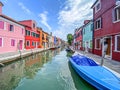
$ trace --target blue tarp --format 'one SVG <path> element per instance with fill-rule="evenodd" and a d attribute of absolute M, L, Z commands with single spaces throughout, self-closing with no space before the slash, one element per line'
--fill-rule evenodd
<path fill-rule="evenodd" d="M 71 57 L 74 62 L 78 65 L 83 66 L 98 66 L 98 64 L 97 64 L 91 59 L 84 56 L 78 55 L 74 56 Z"/>

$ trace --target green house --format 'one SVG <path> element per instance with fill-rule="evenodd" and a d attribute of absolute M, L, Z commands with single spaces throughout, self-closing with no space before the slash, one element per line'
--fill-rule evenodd
<path fill-rule="evenodd" d="M 92 52 L 93 42 L 93 21 L 91 20 L 86 20 L 84 21 L 83 34 L 83 47 L 86 52 Z"/>

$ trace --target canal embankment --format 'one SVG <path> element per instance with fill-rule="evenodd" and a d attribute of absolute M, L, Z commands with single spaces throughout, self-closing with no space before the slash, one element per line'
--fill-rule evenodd
<path fill-rule="evenodd" d="M 51 48 L 47 48 L 45 49 L 33 49 L 20 51 L 13 52 L 3 53 L 5 54 L 0 54 L 0 65 L 4 65 L 4 63 L 6 63 L 17 60 L 21 58 L 23 58 L 37 53 L 48 50 Z"/>

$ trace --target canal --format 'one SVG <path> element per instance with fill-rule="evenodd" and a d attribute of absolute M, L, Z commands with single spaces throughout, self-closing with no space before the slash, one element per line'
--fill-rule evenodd
<path fill-rule="evenodd" d="M 0 67 L 0 90 L 95 90 L 95 88 L 90 85 L 78 76 L 71 66 L 68 60 L 66 51 L 60 48 L 55 50 L 54 51 L 50 50 L 33 55 L 22 59 L 15 62 L 9 63 L 3 67 Z"/>

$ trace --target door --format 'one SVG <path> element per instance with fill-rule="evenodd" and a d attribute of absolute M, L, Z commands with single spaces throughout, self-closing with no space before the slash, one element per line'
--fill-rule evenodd
<path fill-rule="evenodd" d="M 23 41 L 21 39 L 19 42 L 19 49 L 22 50 Z"/>
<path fill-rule="evenodd" d="M 108 44 L 108 46 L 107 50 L 106 55 L 110 56 L 111 54 L 111 38 L 107 38 L 106 40 Z"/>
<path fill-rule="evenodd" d="M 107 42 L 107 47 L 106 54 L 104 51 L 105 44 L 103 42 L 103 49 L 102 47 L 103 52 L 102 50 L 103 54 L 104 55 L 105 55 L 105 58 L 111 59 L 112 57 L 111 58 L 112 54 L 111 56 L 112 52 L 111 54 L 112 50 L 112 43 L 111 45 L 112 40 L 111 37 L 106 37 L 102 40 L 105 42 Z"/>

